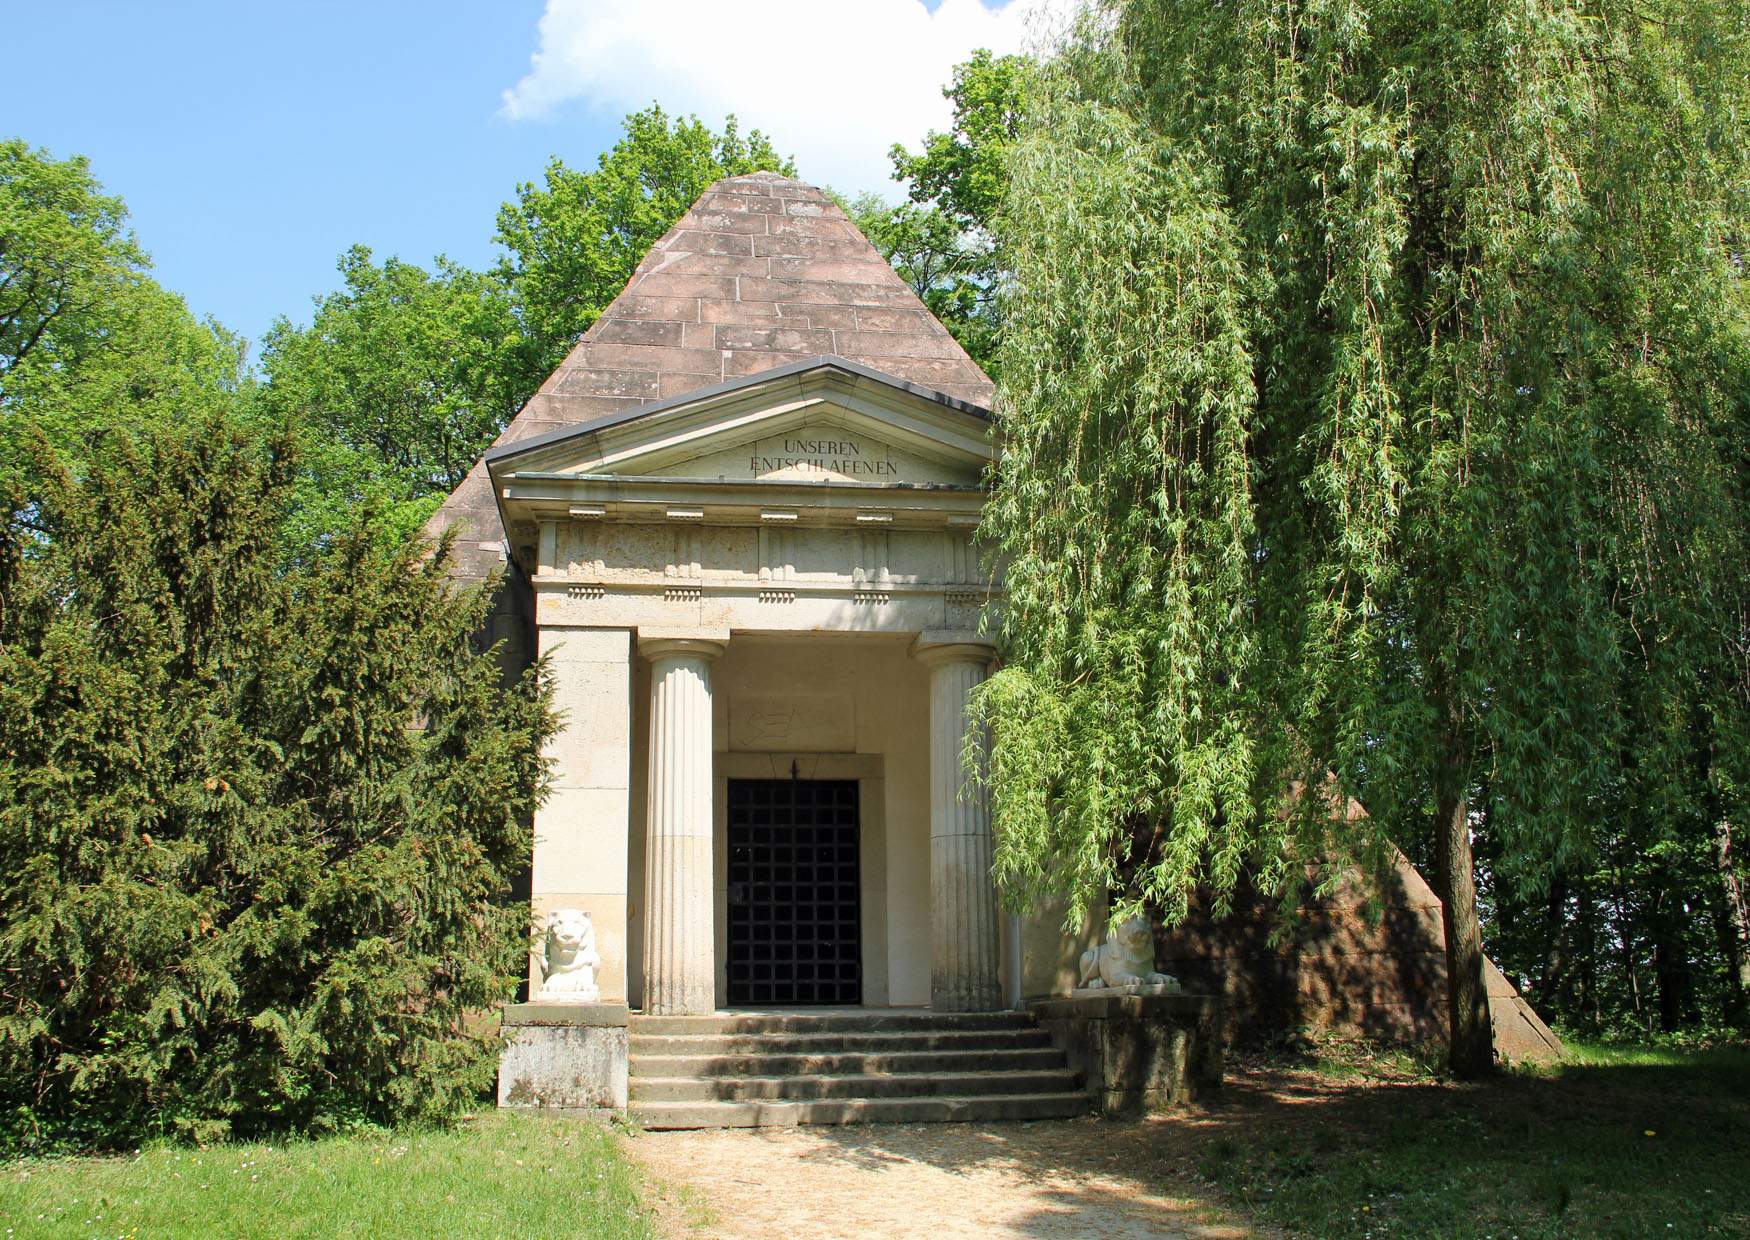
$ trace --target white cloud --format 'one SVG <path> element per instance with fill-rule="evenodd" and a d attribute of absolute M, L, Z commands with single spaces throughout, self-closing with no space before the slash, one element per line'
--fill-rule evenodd
<path fill-rule="evenodd" d="M 920 0 L 761 0 L 740 4 L 711 0 L 547 0 L 529 73 L 504 95 L 502 114 L 513 120 L 545 119 L 571 100 L 614 116 L 657 102 L 673 113 L 693 113 L 714 125 L 733 112 L 743 127 L 764 129 L 783 152 L 794 154 L 803 179 L 851 193 L 871 188 L 894 196 L 887 150 L 895 141 L 916 149 L 928 129 L 946 129 L 952 113 L 941 93 L 953 66 L 981 46 L 1003 54 L 1031 45 L 1039 7 L 1030 0 L 1015 0 L 997 9 L 973 0 L 943 0 L 932 13 Z"/>

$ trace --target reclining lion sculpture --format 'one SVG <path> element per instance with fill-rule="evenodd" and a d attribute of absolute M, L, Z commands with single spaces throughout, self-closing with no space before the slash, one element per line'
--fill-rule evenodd
<path fill-rule="evenodd" d="M 1088 989 L 1163 986 L 1177 992 L 1178 982 L 1171 976 L 1155 971 L 1152 929 L 1146 918 L 1136 917 L 1117 924 L 1112 930 L 1106 943 L 1082 953 L 1080 960 L 1079 988 Z"/>

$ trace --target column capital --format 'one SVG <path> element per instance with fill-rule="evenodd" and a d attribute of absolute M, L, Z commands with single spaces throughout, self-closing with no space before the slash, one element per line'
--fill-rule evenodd
<path fill-rule="evenodd" d="M 966 662 L 986 666 L 997 658 L 994 643 L 974 630 L 925 630 L 916 637 L 910 647 L 909 655 L 930 669 L 948 663 Z"/>
<path fill-rule="evenodd" d="M 728 631 L 697 628 L 657 628 L 641 626 L 637 632 L 637 652 L 648 661 L 666 657 L 686 657 L 713 661 L 725 652 L 729 636 Z"/>

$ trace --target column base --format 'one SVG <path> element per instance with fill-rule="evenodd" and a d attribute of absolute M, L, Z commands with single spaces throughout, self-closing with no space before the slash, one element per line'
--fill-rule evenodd
<path fill-rule="evenodd" d="M 1000 994 L 980 995 L 945 995 L 932 992 L 929 1010 L 943 1012 L 966 1013 L 989 1013 L 1011 1010 L 1002 1002 Z"/>

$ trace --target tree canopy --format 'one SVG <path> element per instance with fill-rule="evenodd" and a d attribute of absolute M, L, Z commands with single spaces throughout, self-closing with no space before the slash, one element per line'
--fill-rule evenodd
<path fill-rule="evenodd" d="M 272 419 L 293 419 L 301 429 L 303 470 L 291 514 L 291 542 L 303 546 L 343 521 L 358 503 L 373 500 L 395 514 L 391 528 L 412 531 L 461 479 L 526 399 L 535 381 L 525 367 L 528 345 L 511 305 L 511 292 L 494 274 L 474 272 L 440 257 L 433 272 L 392 257 L 379 265 L 366 247 L 353 247 L 339 263 L 345 287 L 318 299 L 310 327 L 300 329 L 280 318 L 264 340 L 263 367 L 269 379 L 262 396 Z"/>
<path fill-rule="evenodd" d="M 953 124 L 947 132 L 930 131 L 916 154 L 898 143 L 890 150 L 896 179 L 906 183 L 908 200 L 893 207 L 871 192 L 845 203 L 848 215 L 986 372 L 995 372 L 1001 328 L 998 293 L 1006 261 L 993 223 L 1008 183 L 1007 158 L 1020 127 L 1024 85 L 1030 61 L 1021 55 L 996 56 L 981 48 L 956 68 L 943 93 L 952 105 Z"/>
<path fill-rule="evenodd" d="M 1000 874 L 1021 897 L 1063 890 L 1078 913 L 1114 890 L 1180 918 L 1199 886 L 1222 900 L 1249 871 L 1293 901 L 1308 860 L 1384 862 L 1394 841 L 1428 857 L 1447 907 L 1455 1068 L 1478 1072 L 1489 1060 L 1470 841 L 1473 818 L 1486 818 L 1503 886 L 1526 894 L 1593 851 L 1592 823 L 1627 806 L 1740 788 L 1745 711 L 1746 327 L 1740 260 L 1744 224 L 1744 31 L 1726 5 L 1355 3 L 1310 9 L 1127 1 L 1094 5 L 1039 79 L 1013 152 L 1001 228 L 1013 273 L 1001 355 L 1007 444 L 986 526 L 1008 567 L 1010 664 L 988 686 Z M 1641 765 L 1645 723 L 1700 719 L 1679 757 Z M 1338 828 L 1326 790 L 1360 798 L 1372 817 Z M 1742 795 L 1719 812 L 1743 822 Z M 1317 791 L 1285 804 L 1285 785 Z"/>
<path fill-rule="evenodd" d="M 548 165 L 542 184 L 523 183 L 499 211 L 496 239 L 506 252 L 495 271 L 512 290 L 518 315 L 530 342 L 532 375 L 536 385 L 557 367 L 570 347 L 626 285 L 644 255 L 709 186 L 719 179 L 766 170 L 795 176 L 794 161 L 779 154 L 768 137 L 756 129 L 743 136 L 733 115 L 718 134 L 695 118 L 673 118 L 656 105 L 626 117 L 623 136 L 588 173 L 574 170 L 555 157 Z"/>
<path fill-rule="evenodd" d="M 148 258 L 127 226 L 127 210 L 119 198 L 105 193 L 83 158 L 60 160 L 17 139 L 0 140 L 0 477 L 19 482 L 27 471 L 30 435 L 42 432 L 63 452 L 78 460 L 112 430 L 155 425 L 244 388 L 241 343 L 216 325 L 199 323 L 180 299 L 152 280 Z"/>

